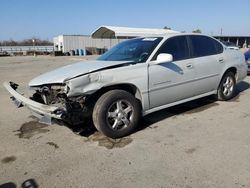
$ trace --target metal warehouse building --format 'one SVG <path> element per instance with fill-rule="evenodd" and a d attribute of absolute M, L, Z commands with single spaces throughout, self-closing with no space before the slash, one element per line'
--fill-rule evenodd
<path fill-rule="evenodd" d="M 55 51 L 62 51 L 63 53 L 71 51 L 71 50 L 82 49 L 94 48 L 99 49 L 108 49 L 110 48 L 121 41 L 123 39 L 94 39 L 90 36 L 86 35 L 60 35 L 56 37 L 53 38 L 54 46 Z"/>
<path fill-rule="evenodd" d="M 93 49 L 97 49 L 97 51 L 109 49 L 120 42 L 127 39 L 142 36 L 150 36 L 168 33 L 172 33 L 177 31 L 175 31 L 166 29 L 161 29 L 139 28 L 117 27 L 111 26 L 101 26 L 93 32 L 91 36 L 87 35 L 60 35 L 56 37 L 53 38 L 55 52 L 56 51 L 62 51 L 63 53 L 72 51 L 73 50 L 79 50 L 83 49 L 89 51 L 89 50 L 93 51 Z"/>
<path fill-rule="evenodd" d="M 250 36 L 213 36 L 216 38 L 220 40 L 231 42 L 232 42 L 241 48 L 249 48 L 250 46 Z"/>

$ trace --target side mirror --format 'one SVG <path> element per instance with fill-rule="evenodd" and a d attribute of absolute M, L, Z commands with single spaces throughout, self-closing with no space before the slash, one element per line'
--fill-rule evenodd
<path fill-rule="evenodd" d="M 168 63 L 173 61 L 173 56 L 170 54 L 166 53 L 162 53 L 158 55 L 156 60 L 154 62 L 155 64 Z"/>

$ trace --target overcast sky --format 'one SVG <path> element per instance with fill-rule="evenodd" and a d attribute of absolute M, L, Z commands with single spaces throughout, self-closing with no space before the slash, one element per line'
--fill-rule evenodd
<path fill-rule="evenodd" d="M 40 0 L 0 0 L 0 40 L 9 40 L 7 39 L 21 40 L 26 38 L 37 37 L 52 40 L 53 37 L 62 34 L 91 34 L 95 29 L 101 25 L 123 26 L 130 27 L 159 28 L 166 26 L 171 27 L 173 30 L 190 32 L 195 29 L 201 29 L 203 33 L 211 35 L 219 35 L 222 27 L 224 35 L 250 35 L 250 0 Z"/>

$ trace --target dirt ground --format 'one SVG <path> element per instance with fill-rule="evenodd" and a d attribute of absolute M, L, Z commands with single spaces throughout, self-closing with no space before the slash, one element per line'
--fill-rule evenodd
<path fill-rule="evenodd" d="M 218 102 L 209 97 L 201 99 L 148 115 L 141 122 L 138 130 L 133 134 L 125 138 L 115 140 L 109 139 L 94 131 L 91 127 L 87 122 L 81 127 L 71 127 L 55 124 L 49 126 L 38 123 L 37 121 L 26 108 L 16 109 L 9 97 L 9 93 L 0 85 L 0 188 L 31 187 L 122 187 L 180 187 L 189 188 L 194 187 L 229 188 L 250 187 L 250 91 L 249 87 L 250 77 L 248 77 L 238 85 L 238 94 L 233 100 L 226 102 Z M 49 70 L 85 59 L 90 59 L 94 57 L 61 57 L 40 56 L 36 57 L 0 57 L 0 83 L 11 80 L 19 83 L 21 90 L 25 93 L 29 80 L 36 76 Z"/>

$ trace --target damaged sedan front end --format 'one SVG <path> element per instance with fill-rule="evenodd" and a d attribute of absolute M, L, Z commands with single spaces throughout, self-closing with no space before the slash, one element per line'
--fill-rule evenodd
<path fill-rule="evenodd" d="M 11 82 L 9 83 L 5 82 L 4 85 L 7 90 L 12 94 L 12 99 L 17 106 L 18 107 L 26 106 L 32 111 L 34 116 L 35 116 L 39 119 L 41 123 L 50 124 L 52 123 L 52 119 L 62 120 L 71 124 L 75 124 L 79 123 L 83 121 L 84 115 L 87 115 L 86 111 L 87 111 L 86 107 L 84 104 L 86 96 L 68 97 L 64 90 L 64 86 L 52 85 L 46 85 L 31 89 L 34 90 L 32 97 L 28 98 L 24 97 L 24 96 L 17 92 L 18 84 Z"/>
<path fill-rule="evenodd" d="M 131 63 L 123 61 L 109 63 L 100 61 L 91 61 L 89 62 L 81 62 L 63 67 L 39 76 L 30 81 L 29 87 L 32 92 L 31 97 L 27 98 L 18 93 L 18 84 L 11 82 L 5 82 L 4 86 L 12 95 L 12 99 L 18 107 L 25 106 L 32 110 L 33 114 L 38 117 L 41 123 L 51 124 L 53 119 L 62 120 L 72 125 L 81 123 L 87 118 L 91 116 L 92 109 L 93 109 L 92 100 L 94 100 L 92 94 L 102 87 L 107 78 L 102 79 L 99 70 L 105 70 L 116 67 L 122 67 Z M 100 63 L 105 66 L 100 67 Z M 52 78 L 54 74 L 57 78 Z M 109 77 L 108 81 L 113 79 Z"/>
<path fill-rule="evenodd" d="M 39 94 L 37 90 L 33 95 L 33 97 L 27 98 L 18 92 L 17 93 L 18 85 L 18 84 L 11 82 L 4 82 L 4 87 L 9 91 L 12 96 L 11 99 L 13 100 L 17 107 L 21 107 L 24 106 L 28 107 L 32 111 L 35 116 L 39 118 L 42 123 L 50 124 L 51 122 L 51 118 L 60 119 L 62 119 L 64 114 L 66 110 L 64 107 L 60 107 L 52 105 L 49 105 L 45 104 L 43 98 L 42 100 L 42 95 Z"/>
<path fill-rule="evenodd" d="M 56 107 L 56 109 L 51 113 L 57 115 L 57 119 L 60 119 L 67 122 L 71 124 L 76 124 L 81 122 L 83 117 L 88 113 L 86 113 L 85 100 L 86 96 L 85 95 L 81 95 L 73 96 L 69 97 L 67 94 L 69 93 L 69 87 L 65 84 L 56 84 L 54 85 L 44 85 L 40 87 L 34 87 L 30 88 L 35 91 L 34 92 L 31 98 L 33 100 L 40 103 L 44 104 L 44 105 Z M 45 116 L 48 121 L 47 121 L 50 125 L 51 121 L 50 116 L 46 115 Z"/>

